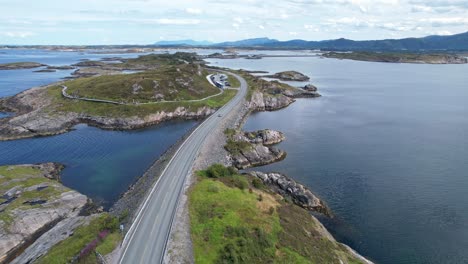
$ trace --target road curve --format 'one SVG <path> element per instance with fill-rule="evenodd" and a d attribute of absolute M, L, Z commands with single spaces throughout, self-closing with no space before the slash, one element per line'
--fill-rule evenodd
<path fill-rule="evenodd" d="M 241 85 L 239 91 L 233 99 L 198 126 L 179 148 L 151 190 L 144 203 L 141 207 L 133 224 L 127 233 L 122 244 L 122 254 L 119 261 L 120 264 L 130 264 L 162 263 L 169 235 L 179 198 L 181 194 L 187 176 L 191 173 L 194 161 L 198 154 L 207 137 L 220 123 L 222 119 L 240 103 L 247 93 L 247 84 L 245 80 L 238 75 L 232 74 L 239 80 Z"/>

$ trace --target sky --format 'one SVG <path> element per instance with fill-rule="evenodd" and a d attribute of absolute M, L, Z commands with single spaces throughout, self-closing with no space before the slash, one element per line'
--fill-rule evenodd
<path fill-rule="evenodd" d="M 268 1 L 252 0 L 78 0 L 71 1 L 49 0 L 0 0 L 0 44 L 37 45 L 55 44 L 60 45 L 125 44 L 150 44 L 163 40 L 191 39 L 218 42 L 258 37 L 266 37 L 282 40 L 296 39 L 315 40 L 335 39 L 343 37 L 356 40 L 415 37 L 437 34 L 444 35 L 459 33 L 468 31 L 468 0 L 272 0 Z"/>

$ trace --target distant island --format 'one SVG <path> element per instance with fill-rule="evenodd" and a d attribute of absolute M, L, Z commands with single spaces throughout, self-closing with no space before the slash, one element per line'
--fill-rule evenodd
<path fill-rule="evenodd" d="M 468 59 L 466 58 L 451 54 L 435 54 L 413 53 L 398 53 L 394 52 L 390 53 L 388 52 L 384 53 L 378 52 L 329 52 L 322 55 L 325 57 L 330 58 L 345 59 L 363 61 L 379 62 L 398 63 L 406 63 L 429 64 L 464 64 L 468 63 Z"/>
<path fill-rule="evenodd" d="M 216 43 L 207 41 L 185 40 L 174 40 L 160 41 L 152 44 L 142 45 L 35 45 L 0 45 L 0 48 L 32 48 L 71 51 L 75 51 L 94 50 L 95 53 L 127 53 L 152 52 L 159 49 L 174 48 L 188 48 L 221 49 L 231 48 L 246 49 L 269 50 L 311 50 L 334 51 L 382 51 L 405 52 L 468 52 L 468 32 L 451 35 L 436 35 L 417 38 L 390 39 L 376 40 L 361 40 L 357 41 L 344 38 L 316 41 L 297 39 L 282 41 L 264 37 Z"/>
<path fill-rule="evenodd" d="M 13 62 L 15 63 L 10 63 L 0 64 L 0 70 L 6 70 L 25 69 L 29 69 L 41 67 L 46 65 L 40 63 L 32 62 Z"/>

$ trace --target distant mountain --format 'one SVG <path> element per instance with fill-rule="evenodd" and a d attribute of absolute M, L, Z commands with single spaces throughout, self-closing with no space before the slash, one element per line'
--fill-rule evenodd
<path fill-rule="evenodd" d="M 166 41 L 160 41 L 155 43 L 154 45 L 159 46 L 206 46 L 214 44 L 213 42 L 207 41 L 197 41 L 189 39 L 184 40 Z"/>
<path fill-rule="evenodd" d="M 446 36 L 429 36 L 421 38 L 388 39 L 382 40 L 374 40 L 356 41 L 342 38 L 333 40 L 315 41 L 308 41 L 299 39 L 284 41 L 279 41 L 275 39 L 263 38 L 256 38 L 237 41 L 217 43 L 214 44 L 204 41 L 199 42 L 191 40 L 171 41 L 162 41 L 155 44 L 160 46 L 164 45 L 171 46 L 177 45 L 198 46 L 204 46 L 225 48 L 228 47 L 276 49 L 311 49 L 334 50 L 378 51 L 445 51 L 468 51 L 468 32 L 459 34 Z"/>
<path fill-rule="evenodd" d="M 266 48 L 301 48 L 314 49 L 337 50 L 369 50 L 402 51 L 406 50 L 411 51 L 425 51 L 448 50 L 468 50 L 468 32 L 459 34 L 446 36 L 431 36 L 420 38 L 391 39 L 381 40 L 356 41 L 342 38 L 341 39 L 320 41 L 309 41 L 299 40 L 283 41 L 275 43 L 269 43 L 263 46 Z"/>
<path fill-rule="evenodd" d="M 229 42 L 225 42 L 214 44 L 214 46 L 223 47 L 248 47 L 263 46 L 278 43 L 279 41 L 275 39 L 263 38 L 251 38 L 253 39 L 248 39 L 237 41 Z"/>

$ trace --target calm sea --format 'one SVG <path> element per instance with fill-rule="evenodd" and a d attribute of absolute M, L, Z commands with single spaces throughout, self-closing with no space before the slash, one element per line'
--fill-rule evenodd
<path fill-rule="evenodd" d="M 258 113 L 251 116 L 245 126 L 246 130 L 270 128 L 285 132 L 287 139 L 277 147 L 287 151 L 288 155 L 284 161 L 260 168 L 258 170 L 283 172 L 308 186 L 328 204 L 336 217 L 332 219 L 321 219 L 337 239 L 349 245 L 379 263 L 397 264 L 422 263 L 445 263 L 449 264 L 468 263 L 468 65 L 433 65 L 391 64 L 315 58 L 269 58 L 260 60 L 210 60 L 214 65 L 274 72 L 286 70 L 296 70 L 311 76 L 311 83 L 317 85 L 323 97 L 316 99 L 300 99 L 294 104 L 284 110 Z M 299 86 L 305 83 L 290 83 Z"/>

